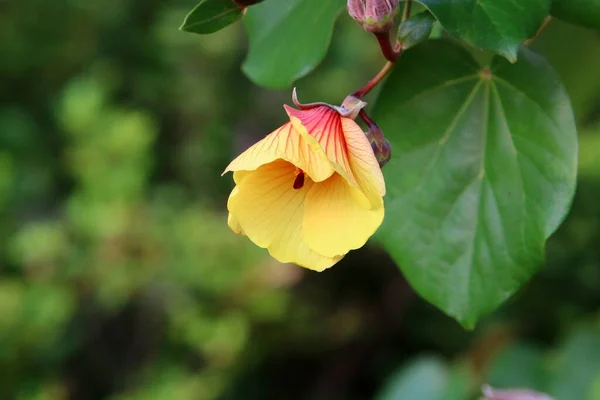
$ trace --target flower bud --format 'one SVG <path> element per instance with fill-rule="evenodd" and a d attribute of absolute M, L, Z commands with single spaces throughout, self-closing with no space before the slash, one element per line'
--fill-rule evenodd
<path fill-rule="evenodd" d="M 353 19 L 355 20 L 367 31 L 375 33 L 388 32 L 393 26 L 397 13 L 399 0 L 348 0 L 347 4 L 348 12 Z"/>
<path fill-rule="evenodd" d="M 386 138 L 382 138 L 384 139 L 378 143 L 374 141 L 371 143 L 374 153 L 381 169 L 391 158 L 391 146 L 389 142 Z"/>
<path fill-rule="evenodd" d="M 492 388 L 488 385 L 484 385 L 482 388 L 482 392 L 485 397 L 481 398 L 481 400 L 554 400 L 549 396 L 542 393 L 535 392 L 530 390 L 511 390 L 513 389 L 505 390 L 500 390 Z"/>
<path fill-rule="evenodd" d="M 360 115 L 367 125 L 369 130 L 365 134 L 371 145 L 372 149 L 380 167 L 382 167 L 391 159 L 391 144 L 385 137 L 382 131 L 375 122 L 368 117 L 363 110 Z"/>

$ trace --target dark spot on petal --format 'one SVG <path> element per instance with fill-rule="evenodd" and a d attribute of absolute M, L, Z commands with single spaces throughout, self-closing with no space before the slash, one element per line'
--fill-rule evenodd
<path fill-rule="evenodd" d="M 293 188 L 296 190 L 302 188 L 304 185 L 304 172 L 300 171 L 296 176 L 293 184 Z"/>

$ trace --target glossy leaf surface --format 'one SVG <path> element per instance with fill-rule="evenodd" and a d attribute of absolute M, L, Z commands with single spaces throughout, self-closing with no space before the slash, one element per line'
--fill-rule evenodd
<path fill-rule="evenodd" d="M 479 66 L 466 51 L 447 41 L 431 41 L 407 52 L 382 88 L 373 116 L 391 142 L 393 157 L 384 169 L 388 192 L 386 199 L 386 217 L 377 237 L 396 261 L 412 285 L 422 296 L 467 327 L 473 327 L 478 319 L 492 311 L 520 288 L 542 264 L 546 239 L 554 232 L 567 213 L 575 188 L 577 149 L 576 129 L 568 97 L 557 76 L 543 58 L 525 48 L 520 54 L 521 59 L 514 65 L 498 57 L 489 69 Z"/>

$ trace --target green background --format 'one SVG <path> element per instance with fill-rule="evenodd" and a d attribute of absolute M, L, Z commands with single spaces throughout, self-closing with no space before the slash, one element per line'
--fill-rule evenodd
<path fill-rule="evenodd" d="M 384 251 L 372 245 L 352 253 L 330 270 L 320 274 L 277 263 L 243 237 L 237 237 L 227 228 L 225 204 L 233 180 L 219 175 L 231 158 L 285 121 L 282 104 L 290 104 L 291 90 L 273 91 L 258 88 L 244 76 L 240 68 L 249 47 L 242 23 L 210 36 L 194 35 L 177 30 L 192 5 L 187 1 L 26 1 L 0 4 L 0 370 L 0 399 L 399 399 L 448 400 L 474 399 L 482 382 L 503 387 L 526 386 L 548 392 L 561 400 L 600 400 L 600 73 L 600 36 L 596 33 L 553 21 L 533 46 L 555 67 L 571 96 L 580 132 L 578 189 L 571 214 L 547 244 L 545 267 L 519 293 L 470 333 L 417 296 Z M 383 62 L 375 41 L 344 14 L 338 21 L 327 56 L 315 72 L 296 82 L 301 102 L 323 101 L 337 104 L 374 74 Z"/>

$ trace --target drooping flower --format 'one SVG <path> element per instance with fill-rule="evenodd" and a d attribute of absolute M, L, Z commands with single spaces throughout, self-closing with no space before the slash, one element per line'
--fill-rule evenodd
<path fill-rule="evenodd" d="M 316 105 L 304 110 L 283 106 L 291 120 L 248 149 L 231 162 L 222 174 L 231 171 L 236 184 L 228 200 L 228 224 L 234 232 L 245 235 L 257 245 L 267 249 L 274 258 L 281 262 L 291 262 L 316 271 L 321 271 L 335 264 L 351 250 L 362 247 L 383 221 L 385 185 L 379 165 L 368 139 L 352 118 L 341 115 L 338 109 L 327 105 Z"/>

